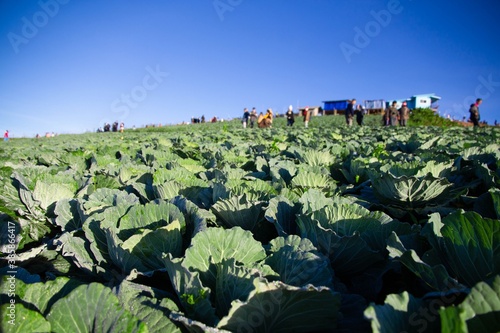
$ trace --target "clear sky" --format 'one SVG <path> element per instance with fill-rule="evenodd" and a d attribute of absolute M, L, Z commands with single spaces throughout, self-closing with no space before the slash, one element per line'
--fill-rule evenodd
<path fill-rule="evenodd" d="M 45 0 L 36 1 L 0 0 L 0 131 L 8 129 L 12 137 L 42 135 L 47 132 L 76 133 L 95 130 L 106 122 L 123 121 L 127 127 L 151 124 L 172 124 L 190 120 L 194 116 L 229 118 L 240 117 L 244 108 L 256 107 L 259 112 L 271 107 L 277 112 L 284 112 L 288 106 L 315 106 L 326 100 L 357 98 L 358 102 L 367 99 L 400 99 L 423 93 L 434 93 L 442 98 L 439 104 L 440 113 L 460 118 L 468 115 L 468 107 L 476 97 L 482 97 L 481 118 L 491 123 L 500 116 L 500 1 L 436 0 L 158 0 L 149 1 Z"/>

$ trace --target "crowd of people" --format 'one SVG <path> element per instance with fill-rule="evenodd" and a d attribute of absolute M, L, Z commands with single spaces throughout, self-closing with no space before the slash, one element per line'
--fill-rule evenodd
<path fill-rule="evenodd" d="M 243 128 L 247 128 L 248 125 L 251 128 L 253 128 L 257 122 L 257 127 L 262 128 L 271 128 L 272 126 L 274 115 L 273 110 L 269 107 L 264 115 L 261 111 L 258 116 L 255 106 L 250 113 L 246 107 L 243 113 L 242 122 Z"/>
<path fill-rule="evenodd" d="M 261 111 L 258 116 L 255 106 L 250 113 L 246 107 L 243 113 L 242 122 L 243 128 L 247 128 L 247 126 L 254 127 L 256 122 L 258 128 L 268 128 L 272 127 L 273 119 L 276 116 L 271 108 L 267 109 L 264 115 Z M 295 122 L 295 115 L 293 111 L 293 107 L 291 104 L 285 114 L 287 121 L 287 126 L 291 127 Z M 311 115 L 311 112 L 307 106 L 302 112 L 305 126 L 307 129 Z"/>
<path fill-rule="evenodd" d="M 407 126 L 411 111 L 407 104 L 404 100 L 398 109 L 398 101 L 393 101 L 389 107 L 384 109 L 382 113 L 382 126 Z M 272 128 L 273 120 L 276 116 L 271 108 L 267 109 L 265 114 L 261 111 L 258 115 L 254 106 L 250 112 L 248 108 L 244 108 L 241 120 L 243 128 L 253 128 L 256 126 L 259 128 Z M 363 126 L 364 117 L 367 113 L 366 107 L 357 104 L 357 99 L 351 99 L 348 104 L 344 114 L 347 126 L 353 126 L 354 118 L 359 126 Z M 312 113 L 308 106 L 301 110 L 296 114 L 291 104 L 284 115 L 287 127 L 293 127 L 296 116 L 302 116 L 305 129 L 308 128 Z M 471 105 L 469 121 L 475 126 L 479 126 L 480 122 L 479 106 L 483 102 L 479 97 L 475 103 Z M 98 132 L 118 131 L 118 122 L 114 122 L 112 128 L 107 122 L 104 126 L 104 129 L 100 128 Z M 191 117 L 191 124 L 197 124 L 207 122 L 204 115 L 200 117 Z M 225 120 L 214 117 L 208 122 L 213 123 Z M 119 126 L 119 131 L 123 133 L 124 127 L 123 121 Z M 496 120 L 494 125 L 497 126 Z"/>
<path fill-rule="evenodd" d="M 393 101 L 390 106 L 383 111 L 382 120 L 382 126 L 407 126 L 411 111 L 408 107 L 406 102 L 402 102 L 401 107 L 397 107 L 398 101 Z M 261 111 L 258 115 L 255 107 L 250 111 L 245 107 L 242 119 L 243 128 L 254 128 L 255 124 L 260 128 L 271 128 L 273 123 L 274 114 L 271 108 L 267 109 L 264 115 Z M 344 114 L 347 126 L 352 126 L 355 117 L 358 125 L 362 127 L 364 116 L 368 113 L 364 106 L 356 105 L 356 99 L 351 99 Z M 474 127 L 478 127 L 486 122 L 481 122 L 479 107 L 483 102 L 481 98 L 477 98 L 475 103 L 471 104 L 469 110 L 470 116 L 468 120 Z M 111 125 L 105 122 L 104 126 L 99 128 L 96 132 L 124 132 L 125 125 L 123 122 L 119 123 L 116 121 Z M 285 114 L 287 127 L 293 126 L 295 122 L 295 115 L 291 104 Z M 307 129 L 312 113 L 307 106 L 298 113 L 303 117 L 304 127 Z M 205 123 L 205 117 L 203 114 L 200 118 L 192 118 L 190 123 Z M 9 141 L 9 130 L 4 131 L 4 141 Z M 209 122 L 215 123 L 219 121 L 223 121 L 214 116 Z M 52 137 L 56 134 L 47 132 L 45 137 Z M 495 119 L 494 126 L 500 126 Z M 41 137 L 37 133 L 36 138 Z M 465 122 L 465 116 L 463 120 Z"/>
<path fill-rule="evenodd" d="M 97 131 L 98 132 L 111 132 L 109 131 L 116 132 L 120 131 L 119 132 L 123 133 L 125 127 L 124 122 L 118 123 L 116 120 L 111 126 L 109 123 L 105 123 L 103 127 L 101 128 L 100 126 Z"/>
<path fill-rule="evenodd" d="M 256 120 L 258 128 L 268 128 L 272 126 L 274 115 L 273 111 L 270 107 L 264 115 L 261 111 L 257 117 L 257 114 L 255 106 L 250 113 L 246 107 L 244 110 L 242 120 L 243 128 L 247 128 L 249 123 L 250 128 L 253 128 Z M 352 118 L 356 112 L 357 118 L 357 122 L 361 127 L 363 118 L 366 111 L 363 107 L 355 108 L 356 101 L 355 99 L 350 102 L 346 111 L 346 120 L 349 126 L 352 125 Z M 308 107 L 306 107 L 298 112 L 298 116 L 302 116 L 305 128 L 308 128 L 312 112 Z M 291 104 L 284 115 L 287 121 L 286 126 L 291 127 L 295 124 L 295 113 Z"/>
<path fill-rule="evenodd" d="M 206 119 L 204 115 L 202 115 L 201 118 L 193 117 L 191 119 L 191 124 L 205 123 L 206 121 Z M 219 121 L 223 121 L 223 119 L 219 119 L 215 116 L 210 119 L 211 124 L 212 123 L 215 123 Z M 185 124 L 184 122 L 183 124 Z"/>
<path fill-rule="evenodd" d="M 411 114 L 411 110 L 408 106 L 406 101 L 402 101 L 400 108 L 397 101 L 393 101 L 390 106 L 384 109 L 382 113 L 382 126 L 407 126 Z M 265 128 L 272 127 L 272 124 L 274 115 L 272 109 L 268 109 L 265 115 L 261 112 L 257 117 L 257 112 L 254 106 L 251 112 L 246 108 L 244 108 L 242 120 L 243 128 L 247 128 L 248 124 L 253 129 L 256 120 L 258 128 Z M 355 118 L 359 126 L 363 125 L 364 116 L 368 113 L 366 109 L 363 105 L 357 105 L 356 99 L 350 99 L 344 114 L 347 126 L 352 126 Z M 469 121 L 475 126 L 479 126 L 480 120 L 479 106 L 482 102 L 482 98 L 478 98 L 474 104 L 472 104 L 469 111 L 470 115 Z M 290 127 L 294 125 L 296 115 L 293 110 L 293 106 L 291 104 L 284 115 L 287 121 L 286 126 Z M 303 117 L 304 127 L 307 129 L 312 113 L 307 106 L 297 114 Z M 498 126 L 496 120 L 494 126 Z"/>
<path fill-rule="evenodd" d="M 400 108 L 397 107 L 398 101 L 393 101 L 390 107 L 384 109 L 382 117 L 382 126 L 406 126 L 410 116 L 410 110 L 408 107 L 406 102 L 403 102 Z M 364 117 L 367 112 L 365 107 L 360 105 L 356 106 L 356 99 L 352 99 L 349 103 L 347 108 L 345 112 L 346 123 L 348 126 L 352 126 L 354 117 L 356 116 L 356 121 L 359 126 L 362 126 Z"/>
<path fill-rule="evenodd" d="M 45 134 L 45 138 L 49 138 L 54 137 L 57 135 L 53 132 L 46 132 Z M 41 137 L 40 134 L 37 133 L 35 137 L 36 139 L 37 137 L 37 139 Z"/>

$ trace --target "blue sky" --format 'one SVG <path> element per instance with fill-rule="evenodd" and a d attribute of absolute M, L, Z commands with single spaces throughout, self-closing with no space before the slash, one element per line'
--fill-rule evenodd
<path fill-rule="evenodd" d="M 468 114 L 468 105 L 477 97 L 482 97 L 481 118 L 491 123 L 500 116 L 500 22 L 500 1 L 362 0 L 206 0 L 110 1 L 48 0 L 32 1 L 0 0 L 0 124 L 15 137 L 47 133 L 79 133 L 95 130 L 105 122 L 123 121 L 127 127 L 151 124 L 172 124 L 188 121 L 194 116 L 229 118 L 241 116 L 244 107 L 256 107 L 259 112 L 269 108 L 282 113 L 291 104 L 295 107 L 319 105 L 326 100 L 356 98 L 359 102 L 368 99 L 399 99 L 422 93 L 434 93 L 441 97 L 440 112 L 460 119 Z"/>

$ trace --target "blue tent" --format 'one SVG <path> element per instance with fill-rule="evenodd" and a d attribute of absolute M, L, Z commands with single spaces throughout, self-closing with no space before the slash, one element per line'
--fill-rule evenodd
<path fill-rule="evenodd" d="M 350 100 L 337 100 L 335 101 L 323 101 L 324 106 L 323 109 L 324 110 L 326 111 L 343 110 L 347 109 L 348 103 L 349 105 Z"/>

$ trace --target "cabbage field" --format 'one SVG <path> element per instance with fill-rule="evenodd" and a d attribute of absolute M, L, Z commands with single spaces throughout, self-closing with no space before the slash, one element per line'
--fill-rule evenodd
<path fill-rule="evenodd" d="M 345 128 L 343 116 L 314 117 L 307 128 L 299 121 L 287 129 L 283 119 L 277 119 L 272 129 L 242 128 L 240 121 L 130 130 L 120 133 L 94 133 L 35 139 L 13 139 L 0 145 L 1 311 L 3 332 L 428 332 L 500 332 L 500 132 L 499 128 L 381 127 L 374 117 L 371 126 Z"/>

